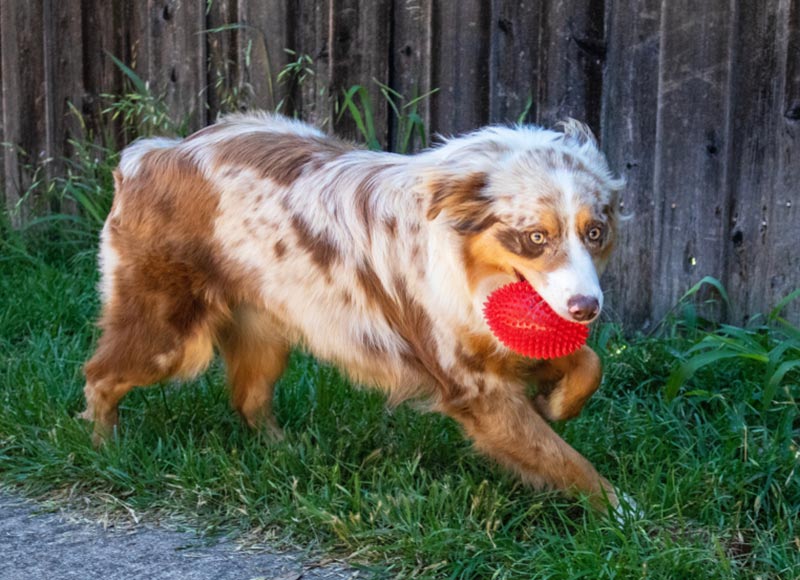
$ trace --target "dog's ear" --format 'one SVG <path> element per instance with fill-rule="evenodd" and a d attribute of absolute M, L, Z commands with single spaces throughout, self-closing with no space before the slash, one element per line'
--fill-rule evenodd
<path fill-rule="evenodd" d="M 571 139 L 581 146 L 588 144 L 596 148 L 599 146 L 596 138 L 589 126 L 573 118 L 570 118 L 565 121 L 556 124 L 563 132 L 566 139 Z"/>
<path fill-rule="evenodd" d="M 491 198 L 484 193 L 487 183 L 487 174 L 480 172 L 459 176 L 447 175 L 438 175 L 430 179 L 427 184 L 429 195 L 429 202 L 426 215 L 429 220 L 434 220 L 442 213 L 452 227 L 460 233 L 465 234 L 481 231 L 496 221 L 491 212 Z"/>

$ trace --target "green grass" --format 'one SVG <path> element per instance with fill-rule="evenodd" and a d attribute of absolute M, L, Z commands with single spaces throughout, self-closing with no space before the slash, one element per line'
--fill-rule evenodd
<path fill-rule="evenodd" d="M 48 243 L 37 249 L 15 238 L 0 245 L 0 484 L 30 495 L 68 501 L 96 515 L 150 519 L 211 533 L 228 533 L 251 541 L 310 547 L 346 557 L 381 578 L 796 578 L 800 567 L 800 502 L 798 373 L 790 369 L 766 409 L 761 403 L 764 373 L 758 362 L 729 358 L 699 369 L 670 402 L 663 388 L 680 357 L 708 333 L 672 328 L 671 338 L 639 338 L 628 342 L 609 325 L 596 337 L 607 368 L 605 383 L 581 417 L 558 427 L 565 437 L 639 504 L 643 512 L 619 524 L 551 494 L 533 492 L 473 452 L 453 421 L 404 406 L 389 411 L 378 394 L 351 388 L 335 370 L 297 353 L 277 390 L 276 413 L 287 434 L 285 441 L 273 444 L 242 426 L 228 405 L 222 370 L 218 364 L 200 379 L 184 386 L 167 385 L 136 390 L 124 400 L 119 438 L 101 450 L 91 448 L 87 425 L 73 417 L 83 406 L 81 367 L 96 337 L 93 320 L 97 312 L 95 261 L 91 253 Z"/>

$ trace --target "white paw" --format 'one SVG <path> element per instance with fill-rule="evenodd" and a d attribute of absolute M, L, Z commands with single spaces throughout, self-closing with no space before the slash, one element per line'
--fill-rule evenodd
<path fill-rule="evenodd" d="M 627 520 L 633 518 L 640 518 L 643 516 L 643 512 L 634 499 L 626 493 L 620 492 L 618 495 L 619 502 L 614 511 L 614 518 L 618 523 L 622 524 Z"/>

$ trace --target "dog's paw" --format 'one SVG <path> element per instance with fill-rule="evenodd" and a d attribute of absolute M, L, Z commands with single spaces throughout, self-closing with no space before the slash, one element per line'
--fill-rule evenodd
<path fill-rule="evenodd" d="M 644 513 L 635 500 L 628 494 L 620 491 L 617 495 L 618 503 L 616 507 L 612 509 L 612 514 L 617 523 L 622 524 L 632 519 L 638 519 L 643 517 Z"/>

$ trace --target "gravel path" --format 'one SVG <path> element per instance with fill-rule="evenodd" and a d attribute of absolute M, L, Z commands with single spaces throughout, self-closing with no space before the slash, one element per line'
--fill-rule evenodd
<path fill-rule="evenodd" d="M 82 522 L 68 514 L 36 513 L 42 509 L 36 504 L 5 493 L 0 493 L 0 580 L 82 579 L 127 580 L 338 580 L 364 578 L 359 572 L 337 565 L 316 566 L 303 563 L 299 555 L 238 551 L 235 545 L 224 541 L 207 547 L 196 535 L 145 526 L 122 530 L 104 529 L 101 525 Z"/>

